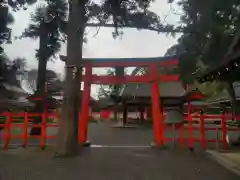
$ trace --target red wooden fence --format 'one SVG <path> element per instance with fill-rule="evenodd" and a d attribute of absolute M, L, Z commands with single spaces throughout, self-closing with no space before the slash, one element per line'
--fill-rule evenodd
<path fill-rule="evenodd" d="M 194 142 L 201 143 L 202 148 L 205 149 L 207 148 L 207 143 L 216 143 L 218 142 L 222 144 L 223 149 L 228 149 L 227 140 L 227 131 L 236 131 L 240 132 L 240 127 L 228 127 L 226 122 L 233 119 L 240 120 L 240 118 L 237 118 L 225 113 L 217 115 L 205 115 L 202 113 L 198 115 L 184 115 L 185 122 L 189 125 L 185 126 L 173 127 L 179 129 L 179 137 L 174 138 L 168 137 L 163 137 L 163 142 L 171 141 L 175 141 L 179 143 L 180 147 L 184 147 L 184 144 L 187 143 L 189 148 L 191 148 Z M 29 138 L 39 138 L 40 140 L 39 146 L 43 149 L 46 145 L 46 139 L 55 138 L 57 137 L 54 135 L 48 136 L 45 130 L 50 127 L 54 128 L 58 127 L 58 122 L 52 123 L 48 123 L 46 118 L 53 117 L 59 117 L 58 113 L 45 113 L 47 112 L 41 114 L 24 112 L 25 113 L 19 113 L 5 112 L 0 116 L 5 116 L 5 123 L 0 125 L 0 127 L 4 127 L 4 131 L 3 129 L 0 141 L 2 143 L 5 150 L 8 150 L 10 139 L 21 139 L 23 147 L 27 147 Z M 221 138 L 211 139 L 207 139 L 206 135 L 206 131 L 219 131 L 221 134 Z M 28 128 L 33 127 L 40 127 L 42 132 L 41 135 L 28 135 Z M 37 117 L 42 116 L 42 123 L 38 124 L 32 124 L 30 120 L 31 117 Z M 14 135 L 11 131 L 11 129 L 16 127 L 21 128 L 23 132 L 19 135 Z M 209 127 L 205 126 L 212 120 L 219 120 L 220 124 L 213 127 Z M 13 117 L 23 117 L 23 123 L 13 123 Z M 193 136 L 194 130 L 200 132 L 200 137 L 195 139 Z M 165 124 L 162 128 L 164 132 L 166 129 L 173 128 L 166 125 Z M 187 133 L 187 137 L 184 137 L 184 133 Z M 197 119 L 197 121 L 193 121 L 193 118 Z"/>

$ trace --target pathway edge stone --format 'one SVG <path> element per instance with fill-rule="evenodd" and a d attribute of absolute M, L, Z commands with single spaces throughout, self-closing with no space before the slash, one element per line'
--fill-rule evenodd
<path fill-rule="evenodd" d="M 238 167 L 238 165 L 234 162 L 227 158 L 223 156 L 219 153 L 215 151 L 209 150 L 206 151 L 210 158 L 217 162 L 217 163 L 221 165 L 227 169 L 231 171 L 240 176 L 240 167 Z"/>

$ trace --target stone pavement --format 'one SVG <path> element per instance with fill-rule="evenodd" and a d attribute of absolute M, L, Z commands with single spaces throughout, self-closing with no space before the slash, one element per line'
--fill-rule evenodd
<path fill-rule="evenodd" d="M 112 128 L 111 124 L 101 123 L 92 125 L 89 129 L 89 136 L 93 144 L 104 145 L 109 146 L 97 146 L 89 148 L 81 148 L 79 156 L 70 158 L 56 159 L 52 157 L 53 149 L 49 147 L 46 151 L 42 151 L 38 148 L 16 149 L 9 149 L 9 152 L 0 151 L 0 180 L 64 180 L 68 179 L 73 180 L 77 179 L 88 180 L 176 180 L 239 180 L 240 176 L 230 171 L 208 157 L 208 154 L 197 148 L 193 153 L 185 149 L 174 149 L 171 145 L 168 149 L 162 150 L 157 150 L 147 147 L 152 140 L 152 129 L 134 129 L 130 128 L 124 129 Z"/>
<path fill-rule="evenodd" d="M 83 149 L 78 157 L 59 159 L 52 158 L 51 150 L 43 151 L 31 148 L 26 150 L 11 150 L 7 153 L 0 153 L 0 172 L 2 180 L 67 180 L 65 179 L 75 180 L 79 179 L 86 180 L 160 180 L 158 179 L 168 180 L 239 180 L 240 177 L 208 158 L 205 153 L 192 153 L 188 151 L 176 149 L 160 150 L 155 150 L 147 148 L 97 148 Z"/>
<path fill-rule="evenodd" d="M 240 176 L 240 151 L 230 152 L 221 152 L 209 150 L 209 151 L 206 152 L 209 153 L 213 159 L 226 168 L 232 171 Z"/>
<path fill-rule="evenodd" d="M 110 122 L 101 122 L 97 123 L 89 123 L 88 135 L 89 139 L 93 144 L 102 145 L 127 145 L 146 146 L 151 144 L 153 140 L 153 134 L 152 127 L 134 128 L 113 128 L 114 124 Z M 216 131 L 207 131 L 206 129 L 205 133 L 207 139 L 216 139 Z M 16 145 L 21 146 L 22 140 L 18 138 L 19 139 L 11 139 L 9 145 L 14 146 Z M 39 142 L 39 138 L 28 139 L 28 145 L 33 145 L 38 146 L 40 141 Z M 47 135 L 56 135 L 58 128 L 47 128 Z M 169 138 L 173 138 L 173 131 L 170 129 L 166 129 L 164 132 L 164 136 Z M 197 131 L 193 131 L 193 137 L 199 139 L 201 138 L 200 130 L 195 130 Z M 216 144 L 211 142 L 207 143 L 207 147 L 211 149 L 216 149 Z M 12 128 L 12 134 L 20 134 L 22 129 Z M 0 144 L 3 144 L 4 140 L 4 131 L 0 131 Z M 193 145 L 197 148 L 201 148 L 201 142 L 194 142 Z M 55 144 L 55 139 L 47 139 L 47 144 Z M 188 132 L 186 129 L 184 132 L 184 137 L 187 138 L 188 136 Z M 185 141 L 183 146 L 187 147 L 188 142 Z M 179 131 L 177 130 L 175 134 L 179 137 Z M 169 141 L 165 143 L 168 145 L 173 143 Z M 208 125 L 208 127 L 215 127 L 215 125 Z"/>

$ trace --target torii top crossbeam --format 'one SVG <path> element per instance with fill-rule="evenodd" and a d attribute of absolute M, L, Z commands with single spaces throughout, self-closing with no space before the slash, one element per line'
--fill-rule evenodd
<path fill-rule="evenodd" d="M 158 67 L 159 66 L 163 67 L 172 66 L 176 66 L 180 63 L 179 62 L 178 56 L 167 56 L 166 57 L 162 57 L 140 58 L 83 58 L 82 63 L 83 67 L 87 68 L 86 69 L 85 75 L 83 77 L 84 81 L 85 80 L 87 76 L 88 82 L 91 82 L 91 84 L 124 84 L 133 82 L 137 83 L 143 83 L 152 82 L 155 78 L 153 74 L 156 72 L 150 72 L 152 73 L 144 76 L 136 76 L 128 75 L 120 77 L 114 76 L 105 75 L 101 76 L 95 75 L 92 74 L 92 68 L 97 67 L 146 67 L 150 68 L 150 66 Z M 175 81 L 179 80 L 179 75 L 167 75 L 161 74 L 158 76 L 160 81 Z M 63 61 L 66 61 L 66 56 L 60 56 Z"/>
<path fill-rule="evenodd" d="M 83 66 L 90 65 L 92 66 L 90 67 L 138 67 L 149 66 L 149 64 L 155 64 L 161 66 L 165 66 L 178 65 L 179 63 L 178 56 L 167 56 L 165 57 L 159 57 L 133 58 L 83 58 Z M 60 56 L 61 60 L 65 62 L 67 57 L 65 56 Z"/>

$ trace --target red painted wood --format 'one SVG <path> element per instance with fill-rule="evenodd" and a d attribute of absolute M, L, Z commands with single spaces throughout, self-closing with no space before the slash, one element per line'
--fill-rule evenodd
<path fill-rule="evenodd" d="M 23 141 L 22 146 L 25 147 L 27 146 L 28 130 L 28 112 L 24 112 L 24 119 L 23 134 Z"/>
<path fill-rule="evenodd" d="M 205 151 L 206 147 L 206 143 L 205 130 L 205 126 L 203 114 L 201 112 L 200 119 L 200 127 L 201 141 L 202 147 Z"/>
<path fill-rule="evenodd" d="M 87 136 L 88 122 L 90 106 L 90 95 L 91 89 L 90 78 L 92 74 L 92 67 L 90 66 L 86 66 L 86 74 L 84 78 L 84 87 L 82 97 L 82 107 L 80 115 L 79 125 L 78 130 L 79 128 L 78 139 L 79 143 L 85 143 L 87 140 Z"/>
<path fill-rule="evenodd" d="M 154 79 L 155 78 L 151 75 L 141 76 L 126 76 L 122 77 L 110 76 L 102 76 L 92 75 L 90 80 L 92 84 L 118 84 L 135 83 L 149 83 L 153 81 Z M 159 78 L 160 81 L 163 82 L 175 81 L 179 81 L 179 75 L 160 75 Z M 85 79 L 85 75 L 83 78 Z"/>
<path fill-rule="evenodd" d="M 6 112 L 5 116 L 6 118 L 5 126 L 4 141 L 4 150 L 8 150 L 8 146 L 10 141 L 11 135 L 11 131 L 12 117 L 11 112 Z"/>
<path fill-rule="evenodd" d="M 188 147 L 191 148 L 193 147 L 193 131 L 192 122 L 191 109 L 191 105 L 188 101 L 187 110 L 188 108 Z"/>
<path fill-rule="evenodd" d="M 84 62 L 84 66 L 91 65 L 89 66 L 96 67 L 142 67 L 150 65 L 161 66 L 171 66 L 180 64 L 178 59 L 169 59 L 160 62 L 154 61 L 156 62 L 146 61 L 125 61 L 121 62 L 119 61 L 115 61 L 109 62 L 111 61 L 105 62 L 100 62 L 102 61 L 96 62 L 92 62 L 90 60 L 88 64 L 87 60 L 85 61 Z"/>
<path fill-rule="evenodd" d="M 100 113 L 100 118 L 103 119 L 109 119 L 110 117 L 111 111 L 107 110 L 102 110 Z"/>
<path fill-rule="evenodd" d="M 153 65 L 150 66 L 150 71 L 155 78 L 155 80 L 151 85 L 151 97 L 152 109 L 153 125 L 153 129 L 154 143 L 156 146 L 163 145 L 164 143 L 164 135 L 163 118 L 163 112 L 160 110 L 162 109 L 160 103 L 159 99 L 160 95 L 158 86 L 157 75 L 157 67 Z"/>

